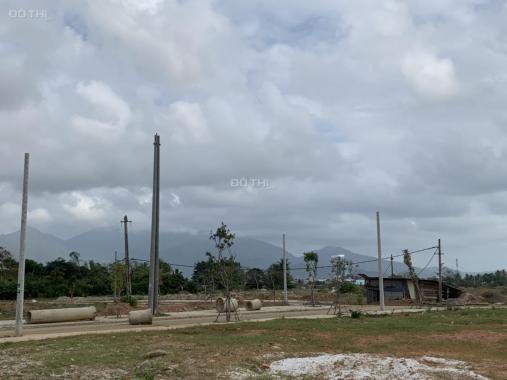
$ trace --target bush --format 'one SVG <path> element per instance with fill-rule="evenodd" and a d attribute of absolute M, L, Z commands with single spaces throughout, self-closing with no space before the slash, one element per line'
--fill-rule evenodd
<path fill-rule="evenodd" d="M 136 298 L 126 296 L 122 296 L 120 299 L 120 301 L 124 303 L 128 303 L 130 306 L 135 307 L 137 306 L 138 302 Z"/>
<path fill-rule="evenodd" d="M 485 290 L 487 291 L 483 291 L 480 295 L 489 303 L 492 303 L 503 302 L 505 296 L 502 295 L 501 292 L 492 290 Z"/>
<path fill-rule="evenodd" d="M 356 291 L 357 290 L 357 286 L 354 284 L 350 282 L 343 282 L 340 287 L 340 292 L 343 293 L 351 293 Z"/>
<path fill-rule="evenodd" d="M 11 300 L 16 299 L 17 295 L 17 283 L 13 282 L 8 282 L 4 283 L 0 283 L 0 299 Z"/>
<path fill-rule="evenodd" d="M 359 319 L 364 314 L 361 311 L 357 310 L 352 310 L 351 313 L 351 318 L 355 319 Z"/>

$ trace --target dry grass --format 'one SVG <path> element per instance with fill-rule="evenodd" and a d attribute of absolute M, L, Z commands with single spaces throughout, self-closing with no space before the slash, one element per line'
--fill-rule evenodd
<path fill-rule="evenodd" d="M 254 323 L 224 324 L 160 332 L 126 333 L 112 335 L 73 337 L 44 341 L 0 345 L 0 378 L 9 378 L 15 374 L 28 379 L 50 378 L 62 374 L 64 378 L 116 378 L 120 379 L 187 378 L 191 379 L 212 378 L 228 378 L 228 372 L 233 368 L 244 368 L 262 376 L 264 364 L 283 357 L 308 355 L 320 353 L 364 352 L 413 357 L 425 355 L 438 356 L 470 362 L 478 372 L 493 379 L 507 379 L 507 309 L 493 310 L 467 310 L 353 319 L 348 318 L 315 320 L 281 320 Z M 155 350 L 166 350 L 166 355 L 146 360 L 147 353 Z"/>

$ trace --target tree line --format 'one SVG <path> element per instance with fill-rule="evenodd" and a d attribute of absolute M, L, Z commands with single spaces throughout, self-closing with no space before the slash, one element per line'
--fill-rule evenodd
<path fill-rule="evenodd" d="M 160 280 L 159 284 L 160 294 L 169 294 L 184 291 L 195 293 L 200 292 L 212 298 L 218 291 L 229 297 L 232 290 L 270 289 L 275 297 L 275 291 L 283 288 L 283 259 L 276 261 L 266 269 L 256 268 L 244 268 L 236 259 L 231 248 L 234 244 L 235 236 L 223 222 L 215 231 L 211 231 L 209 238 L 214 244 L 215 251 L 205 253 L 205 259 L 194 264 L 191 278 L 186 278 L 179 269 L 173 267 L 168 263 L 160 259 Z M 54 298 L 62 296 L 73 297 L 114 295 L 121 298 L 126 296 L 126 265 L 122 260 L 111 264 L 104 264 L 93 261 L 82 261 L 78 252 L 70 252 L 68 259 L 60 258 L 43 264 L 30 259 L 25 260 L 25 298 Z M 507 286 L 507 274 L 505 270 L 499 270 L 493 273 L 473 274 L 462 275 L 458 272 L 446 270 L 444 276 L 445 282 L 458 287 L 490 287 Z M 0 299 L 15 299 L 17 292 L 17 274 L 18 264 L 9 251 L 0 246 Z M 331 283 L 338 300 L 340 292 L 350 291 L 350 283 L 344 280 L 352 275 L 352 263 L 341 256 L 336 256 L 331 259 L 332 276 Z M 149 265 L 145 262 L 131 261 L 132 295 L 144 295 L 148 293 Z M 315 289 L 319 256 L 315 251 L 303 253 L 307 275 L 307 282 L 310 287 L 312 303 L 315 303 Z M 290 262 L 286 262 L 288 288 L 293 288 L 296 284 L 290 270 Z"/>
<path fill-rule="evenodd" d="M 92 260 L 88 261 L 81 260 L 78 252 L 70 252 L 67 259 L 60 257 L 44 264 L 28 258 L 25 263 L 25 298 L 54 298 L 62 296 L 73 297 L 116 295 L 120 297 L 125 297 L 126 275 L 126 267 L 123 261 L 110 264 L 99 263 Z M 234 290 L 265 289 L 275 290 L 283 288 L 283 260 L 275 262 L 266 269 L 256 268 L 246 269 L 234 258 L 228 258 L 224 263 L 220 263 L 208 253 L 205 260 L 195 263 L 191 278 L 186 278 L 179 269 L 173 267 L 168 263 L 160 259 L 160 294 L 170 294 L 186 291 L 192 293 L 202 292 L 211 295 L 219 291 L 223 292 L 226 284 Z M 17 289 L 18 263 L 9 251 L 0 246 L 0 299 L 16 299 Z M 133 295 L 144 295 L 148 293 L 149 271 L 149 264 L 132 261 L 131 266 L 132 290 Z M 229 278 L 225 284 L 220 272 L 220 264 L 224 264 Z M 294 281 L 288 264 L 288 288 L 294 287 Z"/>
<path fill-rule="evenodd" d="M 457 287 L 503 287 L 507 286 L 507 272 L 504 268 L 503 270 L 498 270 L 494 272 L 488 273 L 466 274 L 462 274 L 458 271 L 446 270 L 444 273 L 444 282 L 448 283 Z"/>

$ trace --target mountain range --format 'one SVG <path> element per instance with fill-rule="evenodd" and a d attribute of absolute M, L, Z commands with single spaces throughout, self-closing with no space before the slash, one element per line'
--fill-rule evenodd
<path fill-rule="evenodd" d="M 59 257 L 68 258 L 68 254 L 73 251 L 79 252 L 82 260 L 92 260 L 103 263 L 112 263 L 117 250 L 118 260 L 124 257 L 124 243 L 122 231 L 111 228 L 103 228 L 91 230 L 68 239 L 63 239 L 47 233 L 42 232 L 34 228 L 29 228 L 27 234 L 27 258 L 42 262 L 48 262 Z M 170 263 L 182 265 L 179 269 L 187 276 L 191 276 L 193 266 L 197 261 L 205 260 L 205 253 L 209 251 L 213 252 L 213 245 L 206 233 L 192 234 L 188 233 L 160 232 L 160 255 L 161 259 Z M 281 259 L 283 252 L 281 247 L 272 244 L 255 238 L 244 236 L 237 236 L 233 248 L 237 260 L 245 267 L 255 267 L 264 269 L 273 263 Z M 346 259 L 358 264 L 354 268 L 354 273 L 362 273 L 373 276 L 378 274 L 377 263 L 374 257 L 355 253 L 342 247 L 328 246 L 315 250 L 319 256 L 319 266 L 328 266 L 333 255 L 344 255 Z M 150 241 L 150 231 L 134 231 L 129 234 L 129 247 L 130 257 L 141 261 L 149 259 Z M 0 246 L 6 248 L 16 259 L 19 249 L 19 232 L 0 235 Z M 297 278 L 306 277 L 304 260 L 302 256 L 288 252 L 288 257 L 293 276 Z M 407 271 L 406 266 L 402 263 L 394 261 L 393 266 L 394 274 L 403 274 Z M 327 278 L 330 274 L 330 268 L 321 268 L 318 273 L 318 278 Z M 434 275 L 436 268 L 428 268 L 421 273 L 421 277 Z M 384 260 L 385 275 L 390 275 L 390 262 Z"/>

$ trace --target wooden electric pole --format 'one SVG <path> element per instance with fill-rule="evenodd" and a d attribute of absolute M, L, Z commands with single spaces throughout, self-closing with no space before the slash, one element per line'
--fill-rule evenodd
<path fill-rule="evenodd" d="M 159 211 L 160 189 L 160 138 L 158 134 L 155 134 L 154 139 L 154 159 L 153 182 L 152 209 L 151 239 L 150 260 L 149 285 L 148 303 L 153 315 L 158 314 L 159 300 L 158 287 L 159 289 Z"/>
<path fill-rule="evenodd" d="M 124 257 L 126 268 L 126 287 L 127 297 L 129 301 L 132 295 L 131 275 L 130 260 L 129 256 L 128 233 L 128 223 L 132 223 L 132 221 L 129 221 L 127 216 L 126 214 L 121 222 L 123 224 L 124 228 L 124 247 L 125 252 L 124 253 Z"/>
<path fill-rule="evenodd" d="M 381 247 L 380 226 L 380 218 L 378 210 L 376 213 L 377 231 L 377 239 L 378 261 L 378 268 L 379 276 L 378 280 L 379 284 L 379 299 L 380 311 L 384 311 L 385 306 L 384 303 L 384 297 L 383 274 L 383 267 Z"/>
<path fill-rule="evenodd" d="M 439 237 L 438 242 L 438 302 L 441 303 L 442 301 L 443 290 L 442 277 L 442 259 L 441 244 L 441 240 Z"/>
<path fill-rule="evenodd" d="M 392 253 L 390 257 L 391 269 L 391 278 L 394 278 L 394 273 L 393 262 L 393 258 Z"/>
<path fill-rule="evenodd" d="M 282 235 L 283 249 L 283 276 L 284 296 L 284 304 L 287 305 L 288 303 L 287 281 L 287 262 L 286 253 L 285 238 L 285 234 Z"/>
<path fill-rule="evenodd" d="M 16 307 L 16 318 L 15 335 L 20 337 L 23 333 L 23 317 L 24 295 L 25 267 L 26 242 L 27 222 L 28 185 L 29 165 L 29 153 L 25 153 L 24 160 L 24 173 L 23 177 L 22 200 L 21 222 L 20 237 L 20 248 L 18 270 L 17 298 Z"/>

